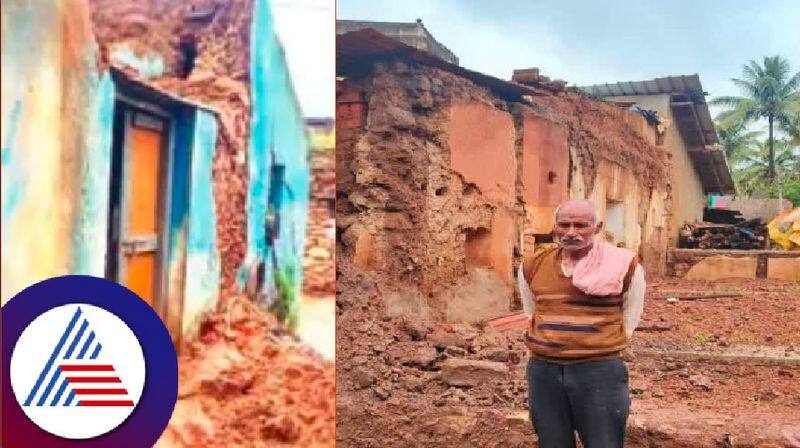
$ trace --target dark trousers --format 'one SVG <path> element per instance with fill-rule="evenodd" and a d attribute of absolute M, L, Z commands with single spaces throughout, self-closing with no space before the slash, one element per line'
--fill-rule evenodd
<path fill-rule="evenodd" d="M 540 448 L 572 448 L 576 447 L 575 432 L 576 430 L 585 448 L 624 448 L 626 422 L 629 414 L 630 404 L 627 368 L 621 359 L 594 361 L 570 365 L 559 365 L 532 358 L 527 364 L 527 375 L 531 421 L 538 436 Z"/>

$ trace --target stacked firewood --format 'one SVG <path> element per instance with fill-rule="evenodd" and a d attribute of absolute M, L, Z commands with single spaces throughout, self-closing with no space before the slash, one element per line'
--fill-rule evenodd
<path fill-rule="evenodd" d="M 766 242 L 766 229 L 763 223 L 758 219 L 754 219 L 736 224 L 727 224 L 703 222 L 687 223 L 681 230 L 679 236 L 679 247 L 684 248 L 711 249 L 727 249 L 750 250 L 764 249 Z"/>

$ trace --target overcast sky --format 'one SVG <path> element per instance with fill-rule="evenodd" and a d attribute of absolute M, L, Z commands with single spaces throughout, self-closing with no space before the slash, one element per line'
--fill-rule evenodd
<path fill-rule="evenodd" d="M 539 67 L 544 75 L 565 80 L 574 85 L 643 80 L 670 75 L 699 74 L 704 88 L 711 96 L 740 94 L 728 79 L 740 76 L 742 65 L 751 59 L 762 60 L 765 55 L 781 55 L 790 61 L 793 71 L 800 71 L 800 1 L 788 0 L 673 0 L 669 1 L 643 0 L 596 1 L 588 0 L 410 0 L 400 1 L 378 0 L 338 0 L 338 18 L 347 19 L 412 22 L 419 17 L 435 38 L 454 52 L 464 67 L 509 80 L 514 68 Z"/>
<path fill-rule="evenodd" d="M 335 0 L 273 0 L 271 4 L 277 34 L 284 47 L 293 82 L 304 116 L 309 117 L 333 117 L 335 104 Z"/>

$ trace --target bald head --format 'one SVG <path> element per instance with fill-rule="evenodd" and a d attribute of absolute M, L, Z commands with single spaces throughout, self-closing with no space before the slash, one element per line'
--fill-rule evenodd
<path fill-rule="evenodd" d="M 567 252 L 578 254 L 587 251 L 593 244 L 595 235 L 600 231 L 602 224 L 599 213 L 593 203 L 585 199 L 572 199 L 558 206 L 555 213 L 555 223 L 553 231 L 554 240 Z"/>
<path fill-rule="evenodd" d="M 595 225 L 601 224 L 601 219 L 600 214 L 593 202 L 586 199 L 576 198 L 567 201 L 556 207 L 555 214 L 555 221 L 557 221 L 560 212 L 589 216 Z"/>

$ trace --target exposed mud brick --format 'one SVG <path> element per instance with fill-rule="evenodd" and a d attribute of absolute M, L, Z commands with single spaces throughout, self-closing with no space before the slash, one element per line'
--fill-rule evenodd
<path fill-rule="evenodd" d="M 311 167 L 312 176 L 305 247 L 304 270 L 304 281 L 303 286 L 305 294 L 316 296 L 331 296 L 335 294 L 335 235 L 336 229 L 334 209 L 335 191 L 334 151 L 328 148 L 315 151 L 312 156 Z"/>
<path fill-rule="evenodd" d="M 469 347 L 469 342 L 460 334 L 438 330 L 431 333 L 427 336 L 427 340 L 435 346 L 440 348 L 455 347 L 465 348 Z"/>
<path fill-rule="evenodd" d="M 424 342 L 397 342 L 388 347 L 387 352 L 392 360 L 397 364 L 408 365 L 420 367 L 426 367 L 433 363 L 437 358 L 438 354 L 435 348 L 429 344 Z"/>
<path fill-rule="evenodd" d="M 217 242 L 221 263 L 221 295 L 224 300 L 236 292 L 235 276 L 245 256 L 246 238 L 246 196 L 248 175 L 246 161 L 250 121 L 249 64 L 250 34 L 253 6 L 252 0 L 234 0 L 223 2 L 207 0 L 192 0 L 183 2 L 104 0 L 91 0 L 94 29 L 103 59 L 157 89 L 210 106 L 219 113 L 219 131 L 212 172 L 217 222 Z M 128 53 L 147 60 L 163 62 L 163 73 L 142 73 L 114 56 Z M 181 43 L 192 41 L 197 49 L 192 72 L 185 73 L 185 56 L 181 50 Z M 198 23 L 185 20 L 193 11 L 215 10 L 210 22 Z"/>
<path fill-rule="evenodd" d="M 502 380 L 506 378 L 509 372 L 508 366 L 500 362 L 474 360 L 455 358 L 448 358 L 442 365 L 442 380 L 447 384 L 451 386 L 460 386 L 473 387 L 483 383 L 489 383 Z"/>
<path fill-rule="evenodd" d="M 429 323 L 423 319 L 409 316 L 399 318 L 401 329 L 413 340 L 417 341 L 425 339 L 432 329 Z"/>

